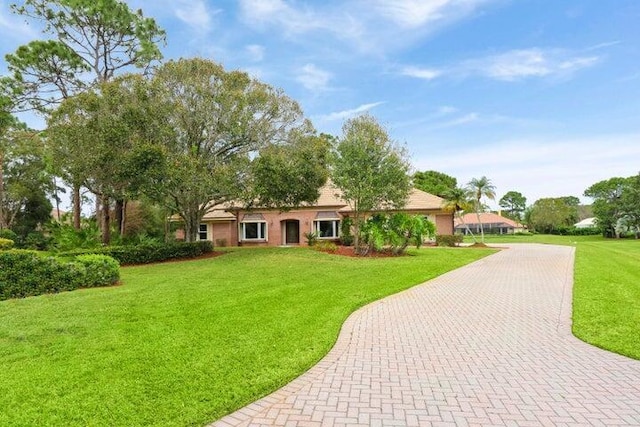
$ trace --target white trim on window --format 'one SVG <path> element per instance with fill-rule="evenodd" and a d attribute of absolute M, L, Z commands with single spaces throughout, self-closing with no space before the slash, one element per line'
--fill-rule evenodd
<path fill-rule="evenodd" d="M 335 239 L 339 238 L 340 232 L 340 220 L 334 219 L 329 219 L 325 220 L 314 220 L 314 230 L 317 234 L 319 239 Z"/>
<path fill-rule="evenodd" d="M 243 221 L 240 225 L 240 235 L 241 241 L 268 241 L 268 232 L 267 225 L 266 221 Z"/>
<path fill-rule="evenodd" d="M 206 223 L 201 223 L 199 224 L 198 233 L 198 240 L 209 240 L 208 229 L 208 224 Z"/>

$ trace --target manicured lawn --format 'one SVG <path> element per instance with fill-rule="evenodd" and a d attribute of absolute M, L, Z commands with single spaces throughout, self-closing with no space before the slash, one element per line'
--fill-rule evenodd
<path fill-rule="evenodd" d="M 489 254 L 490 250 L 428 248 L 411 252 L 412 256 L 397 258 L 359 259 L 328 255 L 305 249 L 238 249 L 218 258 L 122 269 L 123 286 L 86 290 L 0 302 L 0 425 L 182 426 L 206 424 L 280 387 L 312 366 L 330 349 L 345 318 L 357 308 L 382 297 L 402 290 Z"/>
<path fill-rule="evenodd" d="M 576 258 L 574 274 L 573 313 L 573 331 L 576 336 L 585 341 L 602 348 L 640 360 L 640 240 L 628 239 L 605 239 L 600 236 L 562 236 L 534 235 L 532 236 L 503 236 L 487 237 L 486 242 L 521 243 L 542 243 L 572 245 L 576 247 Z"/>

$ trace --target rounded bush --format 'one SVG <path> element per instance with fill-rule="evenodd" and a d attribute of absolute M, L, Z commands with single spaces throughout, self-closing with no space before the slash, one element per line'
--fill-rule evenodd
<path fill-rule="evenodd" d="M 118 282 L 120 278 L 119 267 L 119 262 L 110 256 L 94 254 L 90 254 L 88 255 L 80 255 L 75 258 L 76 261 L 85 268 L 86 272 L 83 287 L 91 287 L 112 285 Z"/>
<path fill-rule="evenodd" d="M 13 248 L 14 244 L 14 240 L 0 237 L 0 250 L 7 250 Z"/>

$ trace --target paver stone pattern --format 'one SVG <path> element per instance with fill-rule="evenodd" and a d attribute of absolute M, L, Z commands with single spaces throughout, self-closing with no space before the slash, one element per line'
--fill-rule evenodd
<path fill-rule="evenodd" d="M 354 313 L 345 323 L 335 347 L 319 364 L 280 390 L 219 420 L 213 426 L 524 426 L 640 425 L 640 362 L 596 348 L 575 338 L 570 331 L 571 301 L 574 248 L 548 245 L 517 245 L 406 291 L 371 304 Z"/>

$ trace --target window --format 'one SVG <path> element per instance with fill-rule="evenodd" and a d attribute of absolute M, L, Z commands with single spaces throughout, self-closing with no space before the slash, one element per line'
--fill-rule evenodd
<path fill-rule="evenodd" d="M 267 227 L 266 222 L 243 222 L 241 225 L 241 230 L 242 240 L 267 240 Z"/>
<path fill-rule="evenodd" d="M 318 220 L 314 222 L 316 232 L 319 238 L 323 238 L 332 239 L 338 238 L 339 234 L 339 228 L 340 220 Z"/>
<path fill-rule="evenodd" d="M 208 240 L 208 225 L 206 224 L 201 224 L 199 225 L 198 236 L 199 240 Z"/>

